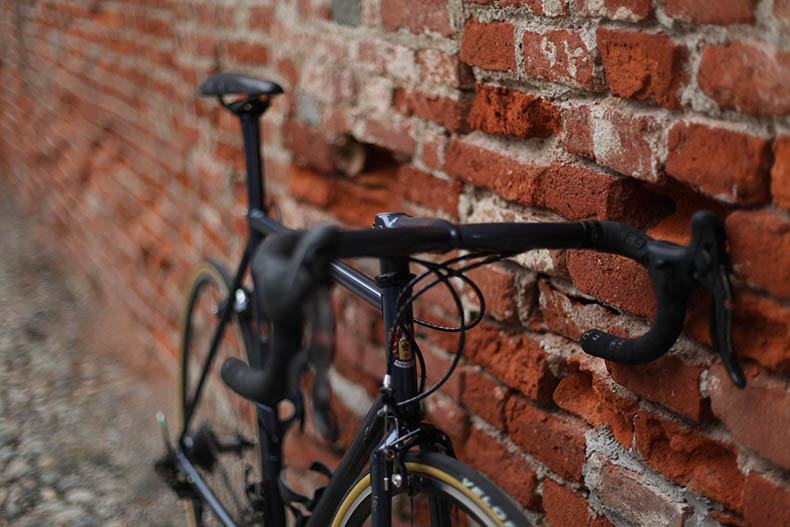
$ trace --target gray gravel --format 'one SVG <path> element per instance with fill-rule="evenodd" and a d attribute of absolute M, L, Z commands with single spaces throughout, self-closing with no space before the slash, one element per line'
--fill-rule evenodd
<path fill-rule="evenodd" d="M 56 250 L 35 239 L 34 230 L 0 188 L 0 402 L 0 526 L 67 526 L 80 527 L 140 525 L 153 526 L 182 525 L 182 507 L 153 471 L 153 461 L 164 451 L 154 416 L 157 408 L 172 416 L 175 388 L 163 365 L 144 350 L 126 349 L 122 321 L 109 319 L 99 294 L 87 279 L 59 268 Z"/>

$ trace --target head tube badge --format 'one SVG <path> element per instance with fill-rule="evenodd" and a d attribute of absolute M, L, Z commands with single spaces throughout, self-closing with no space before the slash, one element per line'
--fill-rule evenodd
<path fill-rule="evenodd" d="M 398 332 L 394 346 L 393 352 L 395 357 L 394 364 L 396 367 L 405 368 L 409 368 L 414 366 L 414 356 L 410 341 L 403 333 Z"/>

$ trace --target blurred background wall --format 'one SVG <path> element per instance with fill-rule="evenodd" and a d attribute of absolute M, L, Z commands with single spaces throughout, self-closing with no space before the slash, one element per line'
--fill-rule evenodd
<path fill-rule="evenodd" d="M 469 335 L 462 371 L 429 403 L 429 415 L 452 433 L 460 456 L 503 486 L 539 521 L 552 525 L 777 525 L 790 524 L 790 196 L 790 4 L 787 0 L 25 0 L 0 2 L 0 176 L 3 186 L 40 225 L 40 240 L 62 246 L 70 264 L 93 277 L 109 308 L 132 321 L 128 353 L 154 352 L 171 362 L 177 346 L 182 287 L 193 264 L 207 255 L 231 264 L 243 248 L 245 193 L 239 124 L 214 101 L 197 97 L 200 80 L 218 70 L 244 72 L 278 81 L 287 91 L 265 116 L 263 127 L 268 189 L 290 227 L 329 221 L 368 226 L 376 212 L 398 210 L 461 221 L 610 219 L 630 223 L 658 237 L 686 243 L 690 215 L 699 208 L 713 209 L 726 223 L 734 263 L 735 303 L 734 341 L 750 380 L 746 390 L 733 389 L 709 343 L 705 295 L 694 295 L 683 338 L 672 354 L 651 365 L 626 368 L 584 356 L 574 341 L 589 326 L 638 335 L 654 311 L 647 274 L 625 259 L 577 251 L 538 251 L 472 275 L 489 297 L 487 321 Z M 338 291 L 337 376 L 374 394 L 381 375 L 381 329 L 373 312 Z M 433 380 L 442 374 L 455 341 L 429 333 L 424 349 Z M 330 460 L 336 453 L 308 431 L 291 435 L 291 445 Z M 452 319 L 448 298 L 436 293 L 418 309 L 427 317 Z M 346 152 L 365 153 L 362 173 L 348 177 L 338 159 Z M 346 391 L 337 394 L 337 409 L 349 423 L 357 419 Z"/>

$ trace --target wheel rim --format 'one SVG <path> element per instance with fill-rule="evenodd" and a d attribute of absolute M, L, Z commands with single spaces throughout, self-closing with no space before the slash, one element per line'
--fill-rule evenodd
<path fill-rule="evenodd" d="M 213 468 L 195 467 L 223 505 L 237 522 L 251 519 L 246 513 L 248 503 L 244 487 L 244 474 L 246 465 L 252 468 L 249 481 L 257 481 L 259 472 L 260 460 L 259 448 L 260 439 L 253 405 L 239 397 L 226 387 L 219 376 L 220 367 L 226 358 L 234 357 L 249 362 L 242 328 L 234 318 L 227 325 L 203 387 L 202 394 L 192 418 L 189 433 L 193 434 L 202 426 L 208 425 L 217 438 L 229 438 L 239 434 L 246 439 L 254 441 L 258 446 L 247 450 L 242 457 L 232 453 L 218 454 L 212 449 L 207 450 L 204 441 L 198 450 L 203 453 L 210 452 L 215 459 Z M 222 302 L 229 297 L 229 288 L 226 273 L 214 265 L 204 264 L 194 273 L 182 329 L 181 359 L 179 395 L 180 422 L 183 426 L 187 402 L 192 397 L 210 347 L 211 337 L 219 322 Z M 196 515 L 198 510 L 196 504 L 188 501 L 186 507 L 188 524 L 197 526 Z M 218 524 L 212 514 L 203 512 L 201 526 Z"/>

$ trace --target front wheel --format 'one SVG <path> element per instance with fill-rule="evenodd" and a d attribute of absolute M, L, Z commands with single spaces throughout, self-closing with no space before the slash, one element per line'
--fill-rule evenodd
<path fill-rule="evenodd" d="M 393 526 L 408 525 L 506 527 L 529 527 L 530 525 L 513 500 L 485 477 L 457 460 L 438 453 L 413 451 L 406 454 L 404 462 L 407 476 L 400 489 L 393 489 L 399 494 L 393 498 Z M 346 495 L 336 513 L 331 527 L 354 527 L 371 525 L 371 473 L 366 470 Z"/>

